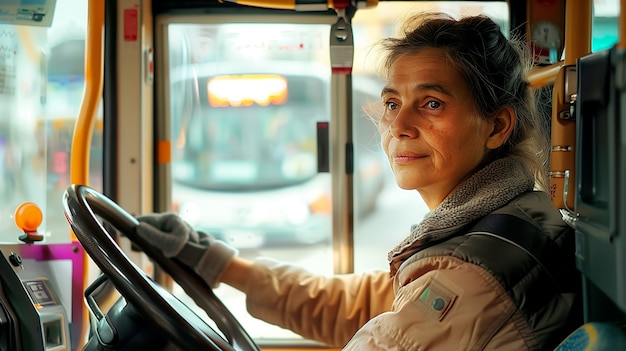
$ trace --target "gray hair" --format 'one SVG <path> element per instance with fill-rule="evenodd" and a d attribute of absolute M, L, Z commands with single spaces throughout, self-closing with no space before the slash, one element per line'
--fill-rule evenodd
<path fill-rule="evenodd" d="M 507 39 L 498 24 L 488 17 L 483 15 L 463 17 L 457 20 L 448 15 L 440 13 L 428 13 L 411 16 L 404 23 L 400 37 L 384 38 L 380 43 L 386 54 L 382 62 L 381 72 L 386 79 L 392 66 L 400 57 L 417 53 L 424 49 L 431 48 L 443 49 L 451 62 L 458 70 L 464 78 L 472 95 L 477 115 L 487 118 L 494 116 L 505 107 L 510 107 L 515 111 L 516 121 L 513 131 L 506 142 L 499 148 L 488 153 L 483 161 L 483 165 L 499 158 L 510 156 L 520 158 L 535 175 L 538 187 L 547 191 L 547 168 L 549 153 L 549 141 L 546 126 L 537 109 L 535 96 L 527 79 L 532 63 L 528 48 L 522 40 L 515 38 Z"/>

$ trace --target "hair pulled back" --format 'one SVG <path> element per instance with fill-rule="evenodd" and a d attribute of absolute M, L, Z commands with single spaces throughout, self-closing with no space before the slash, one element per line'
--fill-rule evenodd
<path fill-rule="evenodd" d="M 545 189 L 547 178 L 548 143 L 543 123 L 537 111 L 534 94 L 527 80 L 528 70 L 532 67 L 529 53 L 524 43 L 514 38 L 510 40 L 505 37 L 499 25 L 487 16 L 470 16 L 457 19 L 443 13 L 427 13 L 413 16 L 403 23 L 401 36 L 384 39 L 381 44 L 386 53 L 382 63 L 382 72 L 386 79 L 392 66 L 400 57 L 418 53 L 424 49 L 431 48 L 444 49 L 449 61 L 460 73 L 465 80 L 473 97 L 476 112 L 482 118 L 489 118 L 494 116 L 505 107 L 510 107 L 516 112 L 516 123 L 510 137 L 503 145 L 486 156 L 485 163 L 501 157 L 512 156 L 520 158 L 534 173 L 539 187 Z"/>

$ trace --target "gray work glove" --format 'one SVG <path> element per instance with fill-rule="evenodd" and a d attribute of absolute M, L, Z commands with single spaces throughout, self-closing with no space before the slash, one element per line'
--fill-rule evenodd
<path fill-rule="evenodd" d="M 237 254 L 237 250 L 205 233 L 196 231 L 176 213 L 169 212 L 165 213 L 155 213 L 136 217 L 140 223 L 137 229 L 137 233 L 157 248 L 161 250 L 166 257 L 175 258 L 185 265 L 189 267 L 207 282 L 214 289 L 218 284 L 217 280 L 233 257 Z"/>

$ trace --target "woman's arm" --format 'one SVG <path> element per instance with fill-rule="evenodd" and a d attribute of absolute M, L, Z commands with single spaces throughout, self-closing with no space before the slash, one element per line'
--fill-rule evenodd
<path fill-rule="evenodd" d="M 375 272 L 361 275 L 351 274 L 324 276 L 312 273 L 300 267 L 263 258 L 250 261 L 235 257 L 227 267 L 221 277 L 221 281 L 245 293 L 248 311 L 255 317 L 290 330 L 306 338 L 322 342 L 331 346 L 342 347 L 360 327 L 373 317 L 383 312 L 390 310 L 394 295 L 392 281 L 388 272 Z"/>

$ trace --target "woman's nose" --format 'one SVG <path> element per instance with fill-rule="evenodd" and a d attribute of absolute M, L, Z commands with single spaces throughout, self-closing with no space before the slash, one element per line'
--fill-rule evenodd
<path fill-rule="evenodd" d="M 396 116 L 396 117 L 389 125 L 389 132 L 393 137 L 397 139 L 406 138 L 413 138 L 417 136 L 418 132 L 416 126 L 414 125 L 412 116 L 408 113 L 404 111 L 400 111 Z"/>

